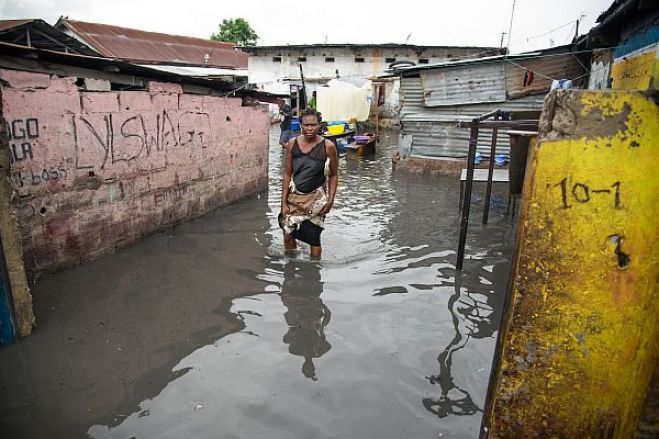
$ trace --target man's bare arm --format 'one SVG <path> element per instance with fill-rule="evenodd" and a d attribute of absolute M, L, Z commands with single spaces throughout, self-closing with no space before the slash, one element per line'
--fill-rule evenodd
<path fill-rule="evenodd" d="M 333 206 L 338 184 L 338 153 L 335 144 L 332 142 L 328 142 L 326 149 L 327 155 L 330 161 L 330 174 L 328 180 L 328 200 L 324 207 L 321 209 L 320 214 L 325 215 L 330 211 Z"/>
<path fill-rule="evenodd" d="M 290 183 L 292 176 L 292 145 L 293 141 L 289 139 L 289 142 L 285 145 L 284 150 L 284 164 L 282 188 L 281 211 L 282 215 L 287 215 L 289 210 L 287 202 L 290 187 Z"/>

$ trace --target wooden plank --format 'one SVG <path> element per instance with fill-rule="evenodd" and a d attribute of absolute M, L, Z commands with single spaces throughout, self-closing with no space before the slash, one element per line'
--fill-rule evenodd
<path fill-rule="evenodd" d="M 509 182 L 509 171 L 506 169 L 498 170 L 494 169 L 493 172 L 493 177 L 492 181 L 497 183 L 502 182 Z M 486 182 L 488 179 L 488 169 L 474 169 L 473 181 L 480 182 Z M 460 180 L 462 181 L 466 181 L 467 175 L 467 169 L 463 168 L 461 171 Z"/>

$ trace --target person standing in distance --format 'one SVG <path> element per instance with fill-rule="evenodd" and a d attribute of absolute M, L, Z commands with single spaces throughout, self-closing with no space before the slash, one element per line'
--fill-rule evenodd
<path fill-rule="evenodd" d="M 283 147 L 288 143 L 292 136 L 292 110 L 289 104 L 283 104 L 280 108 L 280 115 L 282 116 L 282 120 L 280 126 L 281 133 L 280 134 L 279 144 Z"/>

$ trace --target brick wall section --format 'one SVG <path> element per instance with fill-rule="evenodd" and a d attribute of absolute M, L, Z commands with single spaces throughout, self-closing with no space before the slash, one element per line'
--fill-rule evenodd
<path fill-rule="evenodd" d="M 20 221 L 26 269 L 34 277 L 49 271 L 73 265 L 135 242 L 146 235 L 200 215 L 266 188 L 268 159 L 268 115 L 262 107 L 242 107 L 240 99 L 184 94 L 178 84 L 150 83 L 147 91 L 125 91 L 89 92 L 77 90 L 76 79 L 1 69 L 3 115 L 10 127 L 11 182 L 14 192 L 13 206 Z"/>

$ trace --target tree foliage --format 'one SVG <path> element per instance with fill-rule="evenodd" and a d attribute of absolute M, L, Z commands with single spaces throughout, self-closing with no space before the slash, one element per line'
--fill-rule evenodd
<path fill-rule="evenodd" d="M 243 46 L 255 46 L 258 39 L 258 36 L 245 19 L 241 18 L 236 18 L 234 19 L 223 19 L 221 24 L 219 26 L 218 32 L 211 35 L 210 39 L 215 41 L 228 42 Z"/>

